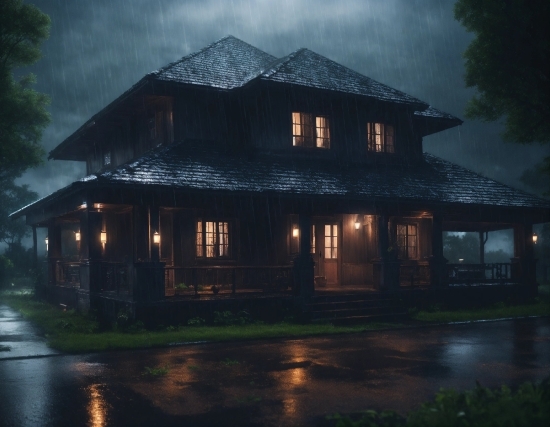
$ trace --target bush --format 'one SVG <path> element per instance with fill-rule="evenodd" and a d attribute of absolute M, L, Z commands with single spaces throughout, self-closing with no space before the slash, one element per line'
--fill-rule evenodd
<path fill-rule="evenodd" d="M 217 311 L 214 312 L 214 324 L 222 326 L 237 325 L 241 325 L 251 323 L 251 319 L 249 313 L 246 311 L 242 310 L 235 314 L 230 311 L 225 311 L 221 312 Z"/>
<path fill-rule="evenodd" d="M 515 393 L 505 386 L 495 390 L 483 387 L 478 384 L 474 389 L 460 393 L 453 390 L 441 390 L 435 397 L 433 401 L 423 404 L 420 409 L 413 411 L 405 418 L 392 411 L 386 411 L 379 413 L 375 411 L 367 411 L 357 416 L 343 416 L 337 415 L 327 418 L 335 422 L 335 427 L 369 427 L 373 426 L 396 427 L 400 426 L 415 427 L 429 427 L 433 426 L 464 427 L 530 426 L 534 427 L 550 425 L 550 376 L 540 384 L 526 383 L 520 386 Z"/>

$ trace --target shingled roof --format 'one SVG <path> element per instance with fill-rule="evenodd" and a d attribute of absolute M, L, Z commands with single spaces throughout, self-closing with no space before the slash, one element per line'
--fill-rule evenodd
<path fill-rule="evenodd" d="M 380 83 L 310 50 L 302 48 L 279 60 L 259 75 L 262 80 L 273 81 L 346 93 L 370 97 L 379 100 L 413 105 L 421 109 L 427 108 L 428 104 L 402 92 Z"/>
<path fill-rule="evenodd" d="M 168 65 L 151 74 L 157 80 L 228 89 L 233 89 L 241 86 L 246 83 L 261 70 L 267 67 L 277 59 L 275 57 L 259 49 L 232 36 L 227 36 L 198 51 Z"/>

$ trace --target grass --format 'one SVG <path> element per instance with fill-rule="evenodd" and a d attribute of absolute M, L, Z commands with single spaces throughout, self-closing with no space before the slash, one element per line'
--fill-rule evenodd
<path fill-rule="evenodd" d="M 0 301 L 20 311 L 23 316 L 38 326 L 46 337 L 50 346 L 57 350 L 70 353 L 78 353 L 124 349 L 151 348 L 183 343 L 204 342 L 216 342 L 242 340 L 297 337 L 361 332 L 366 331 L 400 327 L 404 324 L 388 323 L 372 323 L 344 326 L 336 326 L 330 323 L 304 324 L 285 322 L 271 324 L 263 323 L 251 323 L 236 325 L 221 325 L 207 326 L 197 321 L 194 326 L 170 326 L 161 330 L 149 330 L 131 327 L 124 331 L 114 329 L 101 331 L 98 322 L 89 316 L 83 316 L 71 310 L 63 311 L 45 302 L 34 300 L 32 295 L 12 292 L 0 293 Z M 491 307 L 465 310 L 441 310 L 436 307 L 429 311 L 410 312 L 413 320 L 424 322 L 452 322 L 529 316 L 536 315 L 550 315 L 550 298 L 545 295 L 546 289 L 541 289 L 541 298 L 532 304 L 512 305 L 498 303 Z M 229 366 L 237 362 L 228 359 L 222 362 Z"/>
<path fill-rule="evenodd" d="M 273 324 L 255 323 L 225 326 L 171 326 L 162 330 L 149 330 L 139 329 L 133 333 L 116 330 L 99 331 L 98 322 L 87 316 L 81 315 L 71 310 L 65 312 L 47 303 L 34 300 L 31 294 L 2 293 L 0 297 L 0 301 L 20 311 L 24 317 L 37 325 L 47 338 L 49 346 L 57 350 L 70 353 L 78 353 L 124 349 L 150 348 L 182 343 L 205 342 L 213 342 L 273 338 L 310 336 L 343 333 L 350 333 L 394 327 L 400 325 L 385 323 L 375 323 L 347 326 L 335 326 L 331 324 L 301 324 L 282 322 Z M 236 362 L 226 359 L 225 364 L 230 365 Z"/>
<path fill-rule="evenodd" d="M 412 311 L 411 318 L 418 321 L 443 323 L 454 322 L 511 318 L 533 316 L 546 316 L 550 315 L 550 294 L 549 290 L 550 286 L 547 285 L 539 287 L 539 296 L 533 302 L 520 304 L 508 304 L 503 302 L 499 302 L 491 306 L 487 307 L 474 308 L 450 310 L 443 310 L 435 306 L 432 310 Z"/>

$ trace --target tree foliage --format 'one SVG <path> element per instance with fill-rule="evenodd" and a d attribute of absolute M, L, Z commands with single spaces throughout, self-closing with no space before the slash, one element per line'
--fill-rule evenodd
<path fill-rule="evenodd" d="M 21 0 L 1 0 L 0 5 L 0 168 L 0 180 L 13 179 L 21 175 L 27 168 L 36 166 L 41 162 L 44 153 L 40 143 L 43 130 L 51 118 L 46 108 L 50 100 L 46 95 L 34 91 L 31 87 L 35 80 L 33 75 L 29 74 L 16 78 L 14 72 L 17 68 L 30 65 L 36 62 L 41 57 L 40 44 L 49 36 L 50 18 L 33 5 L 23 4 Z"/>
<path fill-rule="evenodd" d="M 13 220 L 7 217 L 9 214 L 34 201 L 38 196 L 36 192 L 29 190 L 27 185 L 18 186 L 11 181 L 5 181 L 2 186 L 2 202 L 0 205 L 0 240 L 11 247 L 13 244 L 21 242 L 22 238 L 29 234 L 29 228 L 22 219 Z"/>
<path fill-rule="evenodd" d="M 488 121 L 493 121 L 503 118 L 505 126 L 503 136 L 505 140 L 523 144 L 537 143 L 550 144 L 550 1 L 500 0 L 458 0 L 455 5 L 455 18 L 470 32 L 474 33 L 475 37 L 465 52 L 465 81 L 467 87 L 475 87 L 478 93 L 470 100 L 466 110 L 466 117 Z M 546 156 L 538 166 L 539 170 L 550 176 L 550 156 Z"/>
<path fill-rule="evenodd" d="M 48 97 L 31 89 L 36 77 L 31 74 L 15 74 L 20 67 L 29 66 L 36 62 L 41 57 L 40 44 L 49 36 L 50 18 L 34 6 L 25 4 L 20 0 L 1 0 L 0 5 L 0 240 L 11 245 L 19 243 L 29 230 L 21 220 L 11 221 L 7 215 L 29 203 L 37 197 L 36 193 L 29 190 L 28 186 L 18 186 L 13 182 L 28 168 L 37 166 L 42 162 L 44 151 L 40 144 L 43 131 L 51 119 L 46 108 L 49 103 Z"/>

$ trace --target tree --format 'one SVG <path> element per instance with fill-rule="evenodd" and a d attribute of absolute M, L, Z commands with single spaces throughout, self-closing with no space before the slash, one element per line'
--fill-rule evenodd
<path fill-rule="evenodd" d="M 7 217 L 11 210 L 16 210 L 36 197 L 36 193 L 29 191 L 28 187 L 15 185 L 14 180 L 22 175 L 26 169 L 37 166 L 42 162 L 44 151 L 40 144 L 41 134 L 51 119 L 46 108 L 49 103 L 48 96 L 34 91 L 31 87 L 36 78 L 31 74 L 16 76 L 13 72 L 21 67 L 33 64 L 40 58 L 40 44 L 49 36 L 50 18 L 34 6 L 23 4 L 21 0 L 1 0 L 0 5 L 0 206 L 0 240 L 13 243 L 18 242 L 28 232 L 20 222 L 10 222 Z"/>
<path fill-rule="evenodd" d="M 461 258 L 464 263 L 479 263 L 480 258 L 479 253 L 480 246 L 479 241 L 479 237 L 474 233 L 465 233 L 461 235 L 450 233 L 444 233 L 443 239 L 444 249 L 444 257 L 451 263 L 458 263 Z"/>
<path fill-rule="evenodd" d="M 550 143 L 550 24 L 550 1 L 502 0 L 458 0 L 454 8 L 455 17 L 467 30 L 476 36 L 464 53 L 466 70 L 465 79 L 466 87 L 475 87 L 479 93 L 469 101 L 466 112 L 467 117 L 489 121 L 493 121 L 504 118 L 505 128 L 503 135 L 505 140 L 523 144 L 539 143 L 544 144 Z M 550 175 L 550 156 L 547 156 L 539 167 L 546 173 Z"/>
<path fill-rule="evenodd" d="M 29 234 L 29 228 L 25 223 L 22 218 L 15 220 L 8 218 L 9 214 L 34 201 L 38 196 L 36 192 L 29 190 L 28 185 L 19 186 L 14 184 L 13 181 L 6 181 L 2 187 L 2 202 L 0 206 L 0 241 L 4 242 L 10 247 L 17 243 L 21 242 L 22 238 Z"/>

